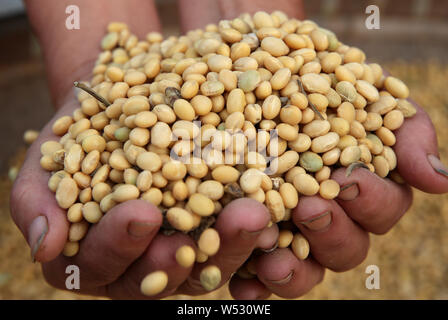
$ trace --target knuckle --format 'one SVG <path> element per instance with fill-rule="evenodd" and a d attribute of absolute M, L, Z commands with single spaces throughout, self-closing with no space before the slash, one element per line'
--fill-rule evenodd
<path fill-rule="evenodd" d="M 408 199 L 403 199 L 403 206 L 399 209 L 394 212 L 384 213 L 383 219 L 372 219 L 372 225 L 365 228 L 370 232 L 377 235 L 384 235 L 392 229 L 408 210 L 412 203 L 412 197 L 408 197 Z"/>
<path fill-rule="evenodd" d="M 236 271 L 244 262 L 249 256 L 250 254 L 241 254 L 235 253 L 233 254 L 219 255 L 219 252 L 215 257 L 214 262 L 219 266 L 226 273 L 222 275 L 224 276 L 229 273 L 236 272 Z"/>
<path fill-rule="evenodd" d="M 365 233 L 366 235 L 365 239 L 358 241 L 358 246 L 353 249 L 351 253 L 344 257 L 344 259 L 339 261 L 333 265 L 329 266 L 329 270 L 330 269 L 335 272 L 344 272 L 352 269 L 359 265 L 366 259 L 369 250 L 370 242 L 368 233 Z M 347 250 L 347 248 L 341 248 L 341 250 Z"/>
<path fill-rule="evenodd" d="M 351 243 L 350 236 L 349 236 L 345 234 L 341 234 L 340 236 L 336 237 L 335 236 L 329 244 L 328 242 L 328 247 L 325 248 L 325 251 L 329 252 L 333 252 L 336 256 L 339 255 L 338 252 L 345 251 L 350 244 Z"/>

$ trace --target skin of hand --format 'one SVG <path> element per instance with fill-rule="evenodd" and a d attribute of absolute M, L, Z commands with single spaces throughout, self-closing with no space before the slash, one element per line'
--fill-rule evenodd
<path fill-rule="evenodd" d="M 60 253 L 67 238 L 68 226 L 64 211 L 57 206 L 53 193 L 48 190 L 47 183 L 49 175 L 39 167 L 39 145 L 44 141 L 57 138 L 51 133 L 51 124 L 58 117 L 71 113 L 77 104 L 70 94 L 59 94 L 63 90 L 58 86 L 59 90 L 51 89 L 58 104 L 63 106 L 55 117 L 44 129 L 39 138 L 29 149 L 27 158 L 14 186 L 11 197 L 11 209 L 13 218 L 30 245 L 35 258 L 42 263 L 43 272 L 48 282 L 58 288 L 65 289 L 65 267 L 70 264 L 79 265 L 81 272 L 81 292 L 121 299 L 132 298 L 146 298 L 140 294 L 139 285 L 144 276 L 153 271 L 162 269 L 167 271 L 170 280 L 166 289 L 159 295 L 152 298 L 161 298 L 175 293 L 196 294 L 205 293 L 198 282 L 200 271 L 208 264 L 218 265 L 223 273 L 221 285 L 232 275 L 256 247 L 267 249 L 274 247 L 278 231 L 276 227 L 266 228 L 270 216 L 265 207 L 248 199 L 240 199 L 229 204 L 220 215 L 216 225 L 222 240 L 222 246 L 218 254 L 205 263 L 196 265 L 191 269 L 182 268 L 175 263 L 174 255 L 177 248 L 185 244 L 193 245 L 192 240 L 180 233 L 169 237 L 157 234 L 162 218 L 160 212 L 154 207 L 144 201 L 130 201 L 117 206 L 92 228 L 82 243 L 80 253 L 74 258 L 62 257 Z M 406 211 L 413 199 L 409 185 L 431 193 L 448 192 L 448 180 L 438 156 L 436 135 L 430 119 L 420 107 L 416 116 L 408 120 L 396 133 L 398 142 L 394 149 L 399 159 L 398 168 L 407 184 L 400 185 L 386 179 L 381 179 L 364 169 L 355 170 L 347 179 L 343 168 L 334 172 L 332 178 L 338 181 L 345 189 L 336 200 L 324 200 L 319 197 L 302 197 L 299 206 L 293 212 L 293 220 L 310 243 L 313 257 L 304 261 L 297 260 L 289 249 L 279 249 L 260 255 L 256 262 L 257 278 L 249 280 L 232 277 L 230 283 L 230 292 L 236 299 L 263 299 L 274 293 L 287 299 L 302 295 L 322 280 L 325 268 L 340 271 L 351 269 L 365 258 L 369 243 L 368 232 L 380 234 L 388 231 Z M 55 61 L 46 55 L 50 84 L 59 83 L 56 65 L 64 65 L 60 58 Z M 89 66 L 78 74 L 88 74 L 91 67 L 88 62 L 80 62 L 78 66 Z M 180 4 L 183 14 L 188 17 L 188 8 L 183 8 L 181 0 Z M 190 21 L 182 20 L 182 25 L 192 25 Z M 71 84 L 77 78 L 62 82 Z M 191 8 L 195 5 L 190 0 Z"/>
<path fill-rule="evenodd" d="M 235 277 L 230 281 L 230 291 L 236 299 L 250 299 L 261 296 L 268 296 L 271 292 L 286 298 L 293 298 L 304 294 L 322 279 L 324 267 L 338 272 L 352 269 L 363 261 L 367 254 L 369 243 L 368 233 L 383 234 L 390 230 L 408 209 L 412 202 L 411 186 L 428 193 L 440 194 L 448 192 L 448 171 L 439 160 L 436 134 L 430 118 L 421 107 L 416 106 L 418 111 L 414 117 L 407 119 L 402 127 L 395 132 L 398 141 L 393 148 L 398 158 L 398 171 L 405 181 L 401 185 L 389 179 L 382 179 L 364 168 L 355 170 L 348 178 L 345 174 L 345 169 L 337 169 L 331 176 L 341 185 L 341 192 L 335 200 L 325 200 L 317 196 L 309 197 L 301 197 L 298 207 L 294 209 L 292 216 L 293 221 L 310 243 L 312 258 L 302 261 L 295 259 L 290 249 L 281 249 L 261 255 L 256 261 L 257 279 L 246 280 Z M 277 280 L 274 284 L 271 279 Z"/>

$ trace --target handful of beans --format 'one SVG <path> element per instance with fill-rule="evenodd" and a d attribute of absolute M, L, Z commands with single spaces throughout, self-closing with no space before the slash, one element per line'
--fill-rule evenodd
<path fill-rule="evenodd" d="M 177 250 L 176 259 L 181 266 L 189 268 L 196 262 L 201 263 L 217 253 L 220 247 L 220 235 L 212 226 L 224 205 L 237 198 L 248 197 L 265 204 L 271 214 L 271 223 L 279 226 L 278 248 L 290 247 L 298 259 L 306 259 L 310 251 L 308 242 L 289 221 L 292 209 L 296 207 L 302 196 L 319 195 L 327 200 L 338 197 L 340 185 L 330 178 L 333 168 L 347 167 L 349 172 L 360 165 L 382 177 L 401 178 L 395 171 L 397 160 L 392 147 L 396 141 L 393 131 L 400 128 L 406 118 L 415 115 L 416 109 L 406 100 L 410 94 L 407 86 L 397 78 L 384 76 L 380 64 L 366 64 L 366 56 L 360 49 L 342 44 L 333 33 L 308 20 L 289 19 L 284 13 L 276 11 L 271 14 L 260 12 L 205 26 L 205 30 L 193 30 L 182 36 L 164 39 L 160 33 L 150 32 L 143 41 L 134 36 L 125 24 L 114 21 L 108 25 L 108 32 L 101 42 L 102 50 L 95 65 L 91 82 L 76 85 L 81 88 L 77 96 L 80 105 L 71 116 L 63 116 L 53 123 L 53 132 L 62 138 L 58 141 L 47 141 L 41 145 L 41 167 L 52 173 L 48 184 L 61 208 L 67 209 L 67 218 L 71 225 L 63 254 L 70 257 L 77 254 L 79 245 L 91 225 L 99 222 L 104 215 L 117 204 L 134 199 L 148 201 L 159 208 L 165 218 L 160 233 L 184 232 L 196 240 L 197 247 L 183 246 Z M 154 295 L 163 290 L 168 280 L 165 272 L 161 270 L 148 275 L 141 283 L 142 293 Z M 221 280 L 220 269 L 212 265 L 202 271 L 201 282 L 205 289 L 214 290 Z M 243 278 L 255 277 L 253 260 L 249 259 L 237 272 Z"/>

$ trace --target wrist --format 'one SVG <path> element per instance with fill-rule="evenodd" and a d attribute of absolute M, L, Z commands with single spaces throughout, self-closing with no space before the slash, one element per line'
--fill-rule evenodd
<path fill-rule="evenodd" d="M 92 70 L 95 64 L 97 57 L 90 57 L 85 60 L 76 61 L 76 64 L 70 64 L 66 67 L 63 60 L 55 61 L 48 61 L 47 56 L 45 60 L 48 84 L 53 105 L 57 111 L 58 110 L 67 103 L 68 100 L 75 99 L 74 86 L 74 81 L 90 81 L 92 76 Z M 60 71 L 64 69 L 64 73 Z"/>

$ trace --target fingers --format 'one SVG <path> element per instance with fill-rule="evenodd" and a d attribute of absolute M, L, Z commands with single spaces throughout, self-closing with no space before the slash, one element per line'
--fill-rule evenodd
<path fill-rule="evenodd" d="M 425 192 L 432 193 L 444 193 L 448 192 L 448 169 L 440 162 L 437 141 L 437 137 L 432 123 L 428 115 L 419 107 L 414 104 L 417 109 L 417 114 L 411 118 L 407 118 L 401 128 L 394 132 L 396 136 L 397 140 L 394 150 L 397 156 L 398 164 L 397 170 L 407 183 Z"/>
<path fill-rule="evenodd" d="M 229 283 L 229 289 L 230 293 L 234 299 L 239 300 L 258 300 L 267 299 L 271 294 L 264 284 L 260 282 L 257 278 L 249 279 L 243 279 L 234 274 Z"/>
<path fill-rule="evenodd" d="M 211 257 L 204 263 L 196 265 L 187 281 L 181 287 L 179 291 L 186 294 L 200 294 L 205 292 L 200 283 L 200 276 L 201 272 L 206 266 L 215 265 L 221 270 L 221 284 L 225 283 L 230 277 L 247 259 L 257 244 L 259 236 L 266 227 L 270 220 L 270 215 L 266 207 L 257 201 L 250 199 L 239 199 L 232 202 L 225 207 L 219 215 L 215 225 L 216 230 L 219 232 L 221 243 L 220 249 L 216 255 Z"/>
<path fill-rule="evenodd" d="M 256 269 L 258 278 L 265 286 L 268 290 L 277 295 L 284 298 L 295 298 L 304 294 L 310 290 L 316 285 L 323 280 L 325 269 L 319 264 L 311 258 L 301 261 L 288 249 L 278 249 L 272 252 L 261 255 L 256 262 Z"/>
<path fill-rule="evenodd" d="M 110 210 L 99 222 L 91 227 L 85 238 L 81 241 L 79 253 L 72 258 L 63 257 L 44 265 L 44 273 L 49 282 L 57 287 L 64 287 L 66 276 L 64 272 L 67 265 L 74 264 L 79 267 L 82 274 L 80 280 L 81 290 L 86 291 L 114 281 L 122 275 L 126 270 L 138 257 L 144 253 L 147 247 L 159 229 L 162 222 L 162 216 L 158 209 L 145 201 L 133 200 L 118 205 Z"/>
<path fill-rule="evenodd" d="M 68 223 L 66 217 L 65 211 L 57 205 L 54 195 L 47 187 L 49 175 L 39 167 L 39 160 L 34 153 L 37 150 L 30 150 L 26 162 L 17 179 L 11 192 L 11 212 L 13 219 L 25 237 L 31 249 L 31 255 L 32 259 L 42 262 L 49 261 L 55 258 L 62 250 L 66 241 L 68 232 Z"/>
<path fill-rule="evenodd" d="M 360 169 L 353 171 L 349 177 L 345 177 L 345 169 L 338 169 L 333 173 L 332 178 L 338 182 L 342 187 L 339 195 L 337 201 L 347 214 L 351 218 L 357 222 L 366 230 L 378 234 L 382 234 L 390 230 L 408 209 L 412 201 L 412 192 L 408 185 L 400 185 L 388 179 L 383 179 L 366 169 Z"/>
<path fill-rule="evenodd" d="M 38 138 L 30 147 L 27 153 L 25 161 L 11 191 L 11 196 L 10 201 L 12 218 L 26 238 L 31 250 L 32 259 L 42 262 L 50 261 L 58 256 L 62 250 L 67 239 L 68 229 L 69 225 L 67 221 L 65 211 L 58 206 L 54 194 L 48 189 L 48 180 L 51 175 L 40 167 L 40 145 L 47 140 L 57 140 L 58 138 L 51 131 L 51 122 L 42 131 Z M 60 111 L 67 113 L 68 109 Z"/>
<path fill-rule="evenodd" d="M 336 271 L 343 271 L 351 269 L 361 263 L 365 258 L 367 254 L 369 245 L 369 236 L 366 232 L 350 219 L 341 207 L 335 201 L 322 199 L 321 197 L 315 196 L 311 197 L 302 197 L 299 202 L 298 206 L 293 210 L 292 217 L 294 222 L 308 241 L 310 245 L 310 251 L 313 257 L 323 266 Z"/>
<path fill-rule="evenodd" d="M 193 240 L 187 235 L 178 232 L 169 236 L 158 234 L 153 240 L 144 254 L 137 260 L 133 264 L 118 280 L 106 286 L 105 289 L 107 296 L 118 299 L 158 299 L 173 294 L 176 290 L 187 278 L 190 273 L 192 268 L 186 268 L 179 265 L 175 258 L 177 249 L 185 245 L 194 246 Z M 140 287 L 142 281 L 148 274 L 160 270 L 165 271 L 168 277 L 168 281 L 167 285 L 162 292 L 154 296 L 149 297 L 142 294 Z"/>

